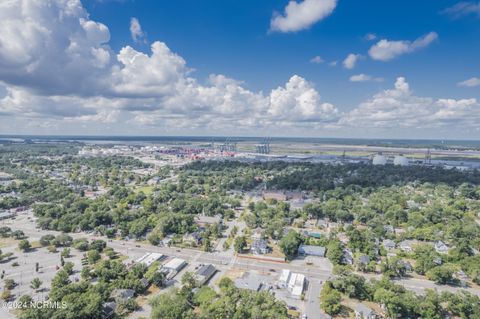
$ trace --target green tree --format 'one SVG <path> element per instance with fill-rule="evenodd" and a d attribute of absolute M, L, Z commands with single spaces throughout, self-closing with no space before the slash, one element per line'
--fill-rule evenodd
<path fill-rule="evenodd" d="M 70 256 L 70 249 L 68 248 L 64 248 L 61 253 L 61 256 L 64 258 L 69 258 Z"/>
<path fill-rule="evenodd" d="M 30 284 L 30 287 L 36 291 L 38 291 L 42 284 L 42 281 L 37 277 L 33 279 Z"/>
<path fill-rule="evenodd" d="M 243 251 L 246 245 L 247 244 L 246 239 L 244 236 L 240 236 L 236 238 L 234 242 L 234 248 L 235 252 L 240 253 Z"/>
<path fill-rule="evenodd" d="M 12 279 L 5 279 L 4 284 L 5 289 L 8 290 L 12 290 L 16 285 L 15 281 Z"/>
<path fill-rule="evenodd" d="M 19 249 L 25 252 L 29 251 L 31 249 L 31 245 L 29 241 L 25 239 L 23 240 L 21 240 L 18 245 Z"/>
<path fill-rule="evenodd" d="M 208 252 L 211 250 L 211 243 L 209 238 L 207 237 L 203 239 L 203 251 Z"/>
<path fill-rule="evenodd" d="M 453 268 L 449 265 L 444 265 L 436 267 L 435 267 L 429 270 L 426 274 L 428 279 L 434 281 L 439 284 L 446 284 L 452 282 L 454 278 L 453 277 L 454 272 Z"/>
<path fill-rule="evenodd" d="M 193 318 L 192 309 L 188 301 L 184 295 L 178 293 L 178 290 L 174 289 L 171 293 L 161 294 L 156 297 L 151 301 L 152 309 L 151 319 L 184 319 Z"/>
<path fill-rule="evenodd" d="M 344 252 L 342 243 L 338 240 L 331 240 L 327 246 L 326 249 L 327 249 L 326 256 L 334 265 L 337 264 L 341 264 L 343 259 Z"/>
<path fill-rule="evenodd" d="M 55 238 L 55 236 L 51 234 L 47 234 L 47 235 L 42 236 L 39 241 L 42 246 L 47 246 L 51 245 L 52 242 Z"/>
<path fill-rule="evenodd" d="M 287 260 L 289 260 L 293 259 L 296 255 L 299 247 L 302 242 L 302 237 L 295 231 L 291 230 L 279 241 L 279 246 L 284 254 Z"/>
<path fill-rule="evenodd" d="M 328 314 L 332 316 L 338 314 L 341 310 L 341 293 L 333 288 L 330 282 L 326 282 L 320 294 L 321 308 Z"/>
<path fill-rule="evenodd" d="M 70 282 L 68 273 L 64 270 L 63 269 L 57 272 L 57 273 L 52 280 L 51 285 L 53 290 L 54 289 L 55 289 L 63 287 L 69 284 Z"/>
<path fill-rule="evenodd" d="M 89 250 L 87 253 L 87 258 L 89 263 L 91 264 L 95 264 L 101 258 L 100 253 L 96 250 Z"/>

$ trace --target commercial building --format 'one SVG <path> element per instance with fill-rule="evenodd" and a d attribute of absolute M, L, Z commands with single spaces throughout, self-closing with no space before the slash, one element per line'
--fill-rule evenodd
<path fill-rule="evenodd" d="M 383 165 L 387 164 L 387 157 L 380 154 L 373 156 L 372 164 L 375 165 Z"/>
<path fill-rule="evenodd" d="M 237 278 L 234 282 L 235 286 L 240 289 L 246 289 L 254 291 L 266 290 L 270 290 L 270 285 L 268 283 L 269 278 L 268 277 L 248 272 L 244 274 L 241 278 Z"/>
<path fill-rule="evenodd" d="M 290 293 L 292 298 L 296 299 L 300 299 L 303 293 L 305 287 L 306 279 L 304 275 L 298 273 L 294 273 L 287 269 L 283 269 L 281 274 L 277 282 L 277 286 L 280 288 L 287 289 Z"/>
<path fill-rule="evenodd" d="M 185 260 L 178 258 L 174 258 L 171 260 L 162 267 L 164 269 L 170 271 L 178 272 L 185 267 L 187 263 L 186 262 Z"/>
<path fill-rule="evenodd" d="M 205 264 L 207 265 L 203 265 L 195 272 L 194 277 L 195 281 L 196 280 L 199 285 L 203 285 L 211 279 L 217 271 L 217 269 L 211 264 Z"/>
<path fill-rule="evenodd" d="M 320 246 L 304 245 L 300 245 L 299 249 L 298 250 L 298 254 L 300 255 L 309 256 L 307 255 L 313 256 L 324 257 L 326 249 L 325 248 Z"/>
<path fill-rule="evenodd" d="M 409 165 L 409 161 L 406 157 L 399 155 L 394 157 L 394 162 L 393 160 L 394 165 L 401 166 L 407 166 Z"/>
<path fill-rule="evenodd" d="M 135 259 L 135 263 L 140 263 L 144 264 L 148 267 L 150 267 L 154 262 L 159 260 L 163 258 L 164 256 L 163 254 L 157 253 L 146 253 L 146 254 L 136 260 Z"/>
<path fill-rule="evenodd" d="M 304 275 L 302 274 L 295 273 L 291 273 L 288 283 L 287 289 L 290 291 L 292 298 L 299 299 L 300 299 L 304 289 L 306 280 Z"/>
<path fill-rule="evenodd" d="M 287 269 L 283 269 L 278 281 L 277 284 L 280 288 L 287 288 L 288 283 L 291 273 L 291 271 Z"/>

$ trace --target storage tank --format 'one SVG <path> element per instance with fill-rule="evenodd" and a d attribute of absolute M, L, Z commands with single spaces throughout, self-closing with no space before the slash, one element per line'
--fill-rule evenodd
<path fill-rule="evenodd" d="M 374 156 L 372 162 L 373 165 L 385 165 L 387 162 L 387 157 L 383 155 L 379 154 L 378 154 Z"/>
<path fill-rule="evenodd" d="M 406 166 L 409 165 L 409 160 L 404 156 L 399 155 L 394 157 L 394 165 L 402 166 Z"/>

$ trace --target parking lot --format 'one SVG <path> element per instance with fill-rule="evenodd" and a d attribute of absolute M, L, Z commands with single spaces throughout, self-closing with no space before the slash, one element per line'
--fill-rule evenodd
<path fill-rule="evenodd" d="M 55 253 L 48 252 L 47 247 L 35 248 L 27 252 L 18 251 L 17 245 L 3 248 L 1 252 L 12 252 L 13 256 L 9 261 L 0 263 L 0 272 L 5 272 L 4 279 L 13 279 L 16 285 L 11 291 L 15 298 L 28 293 L 35 300 L 43 300 L 47 296 L 51 281 L 61 263 L 60 258 L 61 248 Z M 65 262 L 72 262 L 74 265 L 74 273 L 70 276 L 72 281 L 80 277 L 81 264 L 81 260 L 83 253 L 71 248 L 70 258 L 65 258 Z M 31 281 L 38 277 L 42 282 L 42 286 L 38 291 L 34 291 L 30 286 Z M 36 265 L 37 261 L 39 266 L 38 273 L 36 270 Z M 1 287 L 2 293 L 5 287 Z"/>

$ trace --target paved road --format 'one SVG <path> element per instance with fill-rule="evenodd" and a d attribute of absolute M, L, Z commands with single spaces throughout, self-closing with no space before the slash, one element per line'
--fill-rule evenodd
<path fill-rule="evenodd" d="M 217 252 L 209 253 L 191 249 L 168 247 L 152 246 L 132 241 L 114 240 L 108 240 L 108 245 L 120 253 L 129 257 L 129 260 L 133 260 L 145 253 L 150 252 L 157 252 L 165 255 L 178 257 L 190 262 L 194 261 L 202 263 L 210 263 L 216 265 L 219 269 L 232 268 L 237 268 L 247 270 L 254 270 L 268 272 L 274 271 L 279 272 L 283 269 L 288 269 L 294 272 L 304 274 L 312 284 L 310 289 L 307 292 L 307 301 L 306 310 L 308 318 L 320 318 L 319 305 L 318 297 L 320 289 L 319 281 L 325 281 L 331 276 L 331 267 L 311 266 L 292 263 L 286 264 L 262 260 L 253 260 L 235 257 L 221 252 Z M 449 286 L 439 285 L 427 280 L 412 278 L 396 281 L 408 289 L 417 293 L 423 293 L 425 289 L 436 289 L 440 291 L 448 291 L 455 292 L 462 288 Z M 48 233 L 56 235 L 60 233 L 55 231 L 45 231 L 36 229 L 34 221 L 27 221 L 25 217 L 23 221 L 17 219 L 3 223 L 15 230 L 21 230 L 32 239 L 37 239 Z M 86 233 L 74 233 L 70 235 L 74 238 L 100 239 L 101 237 Z M 470 288 L 465 289 L 472 293 L 480 296 L 480 289 Z M 376 277 L 373 275 L 364 275 L 369 278 Z"/>

